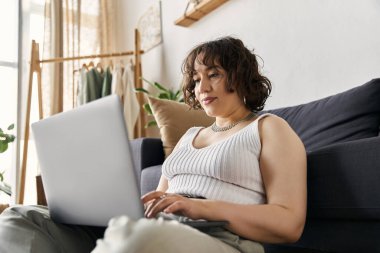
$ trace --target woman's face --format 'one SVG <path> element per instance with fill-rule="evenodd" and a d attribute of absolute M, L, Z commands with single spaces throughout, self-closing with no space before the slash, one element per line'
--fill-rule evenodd
<path fill-rule="evenodd" d="M 227 74 L 225 70 L 219 65 L 211 66 L 206 66 L 200 63 L 201 61 L 196 60 L 194 64 L 194 68 L 195 72 L 193 79 L 195 82 L 195 87 L 194 89 L 196 98 L 199 102 L 207 114 L 212 117 L 227 117 L 232 114 L 235 110 L 244 105 L 240 98 L 238 97 L 237 92 L 228 92 L 226 88 L 227 82 Z"/>

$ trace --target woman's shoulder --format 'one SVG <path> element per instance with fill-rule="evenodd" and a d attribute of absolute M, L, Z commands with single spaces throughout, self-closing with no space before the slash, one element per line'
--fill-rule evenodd
<path fill-rule="evenodd" d="M 198 132 L 205 127 L 199 126 L 193 126 L 195 127 L 191 127 L 185 132 L 184 136 L 185 135 L 193 134 Z"/>
<path fill-rule="evenodd" d="M 274 114 L 270 113 L 264 113 L 259 115 L 258 115 L 255 121 L 258 121 L 259 125 L 264 125 L 270 127 L 290 127 L 286 120 Z"/>
<path fill-rule="evenodd" d="M 266 121 L 275 122 L 283 122 L 287 123 L 286 120 L 281 117 L 276 115 L 277 114 L 269 113 L 261 113 L 263 114 L 259 114 L 258 117 L 259 118 L 263 120 L 265 119 Z"/>
<path fill-rule="evenodd" d="M 277 134 L 294 132 L 294 131 L 285 119 L 274 114 L 269 113 L 265 113 L 265 114 L 260 115 L 259 128 L 260 133 L 265 136 L 265 134 L 272 135 L 272 136 Z"/>
<path fill-rule="evenodd" d="M 298 143 L 297 145 L 304 147 L 302 141 L 296 132 L 292 128 L 285 119 L 273 114 L 271 114 L 263 118 L 259 123 L 259 128 L 260 136 L 262 143 L 266 142 L 281 143 L 285 145 L 292 143 Z"/>

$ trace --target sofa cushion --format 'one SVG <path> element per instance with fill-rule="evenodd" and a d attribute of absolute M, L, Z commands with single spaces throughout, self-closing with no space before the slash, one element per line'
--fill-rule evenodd
<path fill-rule="evenodd" d="M 162 164 L 164 160 L 164 153 L 162 147 L 162 141 L 157 138 L 148 138 L 144 137 L 146 138 L 142 138 L 134 139 L 130 140 L 130 144 L 134 161 L 136 173 L 139 182 L 141 182 L 141 172 L 147 167 L 149 167 Z"/>
<path fill-rule="evenodd" d="M 380 118 L 380 78 L 369 81 L 365 84 L 338 94 L 334 95 L 305 104 L 266 111 L 284 118 L 300 137 L 308 151 L 314 150 L 327 145 L 370 137 L 377 136 L 379 132 Z"/>
<path fill-rule="evenodd" d="M 151 191 L 156 190 L 157 187 L 161 176 L 161 165 L 155 165 L 157 166 L 152 166 L 145 168 L 141 171 L 141 195 L 143 195 Z"/>
<path fill-rule="evenodd" d="M 380 220 L 380 186 L 379 182 L 380 178 L 380 136 L 330 145 L 308 153 L 307 159 L 308 177 L 308 217 L 318 219 Z"/>
<path fill-rule="evenodd" d="M 199 126 L 209 126 L 214 122 L 214 118 L 207 116 L 203 110 L 190 110 L 189 106 L 185 104 L 169 100 L 153 98 L 154 97 L 149 97 L 148 100 L 153 112 L 155 119 L 160 130 L 161 137 L 163 144 L 165 154 L 166 158 L 172 151 L 179 140 L 182 136 L 190 127 Z"/>

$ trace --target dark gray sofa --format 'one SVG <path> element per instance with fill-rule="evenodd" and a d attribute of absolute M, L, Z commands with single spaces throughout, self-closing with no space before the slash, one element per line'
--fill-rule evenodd
<path fill-rule="evenodd" d="M 322 99 L 305 104 L 267 111 L 284 118 L 297 133 L 303 141 L 307 151 L 308 187 L 308 208 L 306 225 L 302 236 L 297 243 L 286 245 L 266 245 L 266 252 L 380 252 L 380 139 L 379 135 L 380 117 L 380 79 L 378 78 L 350 90 Z M 131 141 L 138 174 L 141 178 L 141 188 L 142 194 L 155 189 L 161 174 L 161 165 L 164 160 L 164 154 L 161 140 L 153 138 L 142 138 Z"/>

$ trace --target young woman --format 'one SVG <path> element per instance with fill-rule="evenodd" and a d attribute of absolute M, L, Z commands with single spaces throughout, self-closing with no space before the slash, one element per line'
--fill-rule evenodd
<path fill-rule="evenodd" d="M 229 221 L 225 229 L 212 229 L 201 232 L 182 225 L 170 226 L 164 222 L 142 220 L 135 223 L 127 219 L 119 218 L 108 229 L 109 234 L 130 230 L 131 237 L 126 236 L 126 241 L 120 242 L 112 241 L 113 236 L 106 234 L 104 241 L 99 241 L 95 252 L 105 252 L 107 242 L 124 248 L 126 252 L 148 252 L 153 249 L 157 252 L 263 252 L 260 242 L 277 243 L 288 243 L 297 241 L 302 233 L 305 222 L 306 210 L 306 156 L 304 146 L 298 137 L 284 120 L 274 115 L 268 114 L 258 115 L 271 91 L 271 82 L 260 73 L 255 55 L 247 49 L 239 39 L 227 37 L 199 45 L 190 52 L 183 64 L 184 84 L 183 89 L 186 103 L 195 109 L 202 109 L 210 116 L 215 117 L 215 123 L 208 127 L 196 127 L 189 129 L 181 139 L 173 152 L 165 161 L 162 168 L 162 176 L 156 191 L 149 193 L 142 197 L 146 207 L 146 218 L 156 217 L 160 212 L 180 214 L 193 219 L 220 220 Z M 150 234 L 155 239 L 152 243 L 147 237 L 139 237 L 135 234 Z"/>
<path fill-rule="evenodd" d="M 186 103 L 195 109 L 202 109 L 210 116 L 215 117 L 215 123 L 208 127 L 195 127 L 188 130 L 181 139 L 172 153 L 164 162 L 161 179 L 156 191 L 147 194 L 141 198 L 145 205 L 147 218 L 134 221 L 125 216 L 113 218 L 105 232 L 103 239 L 95 240 L 103 235 L 104 228 L 97 229 L 80 226 L 69 226 L 55 223 L 49 218 L 48 209 L 24 206 L 8 208 L 0 217 L 0 251 L 16 253 L 31 252 L 50 252 L 137 253 L 169 253 L 173 252 L 194 253 L 223 252 L 227 253 L 246 252 L 264 252 L 261 242 L 278 243 L 296 242 L 302 233 L 306 214 L 306 156 L 304 146 L 298 137 L 284 120 L 272 114 L 257 114 L 263 109 L 265 102 L 271 91 L 271 82 L 260 73 L 256 57 L 239 39 L 227 37 L 204 43 L 194 48 L 186 58 L 183 65 L 184 83 L 183 89 Z M 227 226 L 203 230 L 198 230 L 174 221 L 165 221 L 161 219 L 148 219 L 156 216 L 162 212 L 184 215 L 192 219 L 223 220 L 228 222 Z"/>

